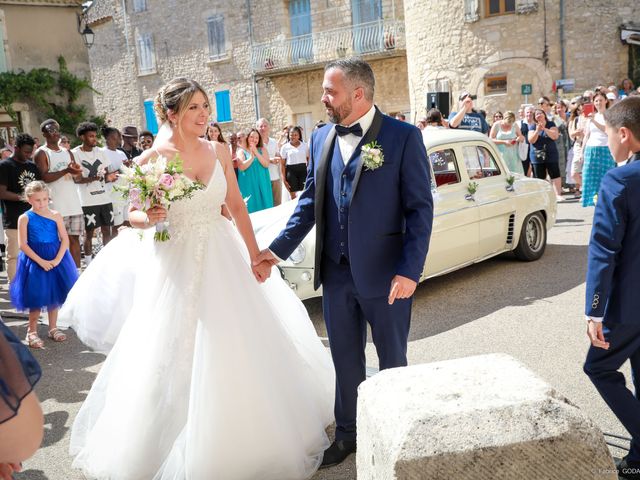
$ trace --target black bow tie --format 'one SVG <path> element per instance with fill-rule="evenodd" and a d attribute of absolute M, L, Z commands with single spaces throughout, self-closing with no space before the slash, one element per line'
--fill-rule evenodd
<path fill-rule="evenodd" d="M 363 132 L 362 128 L 358 122 L 350 127 L 346 127 L 341 125 L 336 125 L 335 128 L 336 131 L 339 136 L 343 136 L 348 134 L 352 134 L 361 137 L 363 136 Z"/>

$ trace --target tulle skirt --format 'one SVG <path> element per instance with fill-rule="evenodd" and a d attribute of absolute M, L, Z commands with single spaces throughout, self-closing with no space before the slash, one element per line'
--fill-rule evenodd
<path fill-rule="evenodd" d="M 64 303 L 69 292 L 78 278 L 77 268 L 68 250 L 66 251 L 60 263 L 53 270 L 46 271 L 30 258 L 22 252 L 19 253 L 15 277 L 10 286 L 10 297 L 15 308 L 22 311 L 46 307 L 50 309 L 58 308 Z M 45 260 L 53 260 L 59 252 L 60 242 L 29 242 L 29 245 L 36 254 Z"/>
<path fill-rule="evenodd" d="M 89 477 L 102 479 L 223 480 L 289 480 L 309 478 L 318 467 L 328 443 L 324 428 L 333 421 L 334 373 L 329 354 L 319 340 L 304 307 L 276 273 L 263 286 L 257 283 L 252 274 L 244 246 L 231 223 L 221 217 L 202 230 L 191 232 L 172 231 L 172 239 L 165 243 L 143 242 L 129 234 L 106 248 L 96 257 L 110 267 L 82 286 L 87 291 L 101 292 L 101 285 L 132 285 L 131 302 L 120 333 L 72 427 L 70 451 L 75 456 L 74 465 Z M 93 298 L 71 295 L 69 308 L 81 312 Z M 134 269 L 121 264 L 132 250 L 139 252 Z"/>
<path fill-rule="evenodd" d="M 72 328 L 83 343 L 98 352 L 106 354 L 111 350 L 132 307 L 138 267 L 143 267 L 153 253 L 153 229 L 145 231 L 132 229 L 124 229 L 99 252 L 74 285 L 59 313 L 58 328 Z"/>
<path fill-rule="evenodd" d="M 23 399 L 32 391 L 34 386 L 39 380 L 41 376 L 41 368 L 30 352 L 0 319 L 0 424 L 11 419 L 17 414 Z"/>

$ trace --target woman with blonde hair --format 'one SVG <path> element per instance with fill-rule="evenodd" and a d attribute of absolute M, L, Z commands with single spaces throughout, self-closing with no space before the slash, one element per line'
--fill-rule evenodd
<path fill-rule="evenodd" d="M 515 114 L 511 111 L 506 111 L 502 119 L 496 120 L 492 126 L 490 133 L 490 137 L 494 142 L 502 155 L 504 162 L 512 173 L 524 174 L 523 167 L 518 154 L 518 143 L 523 142 L 524 138 L 516 121 Z"/>
<path fill-rule="evenodd" d="M 119 336 L 75 420 L 71 434 L 70 451 L 75 457 L 73 465 L 90 478 L 179 480 L 190 479 L 251 479 L 272 480 L 309 478 L 318 467 L 329 443 L 324 429 L 333 421 L 333 391 L 335 380 L 332 363 L 301 302 L 278 275 L 269 278 L 270 266 L 251 266 L 259 253 L 251 222 L 237 184 L 228 149 L 204 140 L 210 108 L 206 93 L 194 80 L 175 79 L 160 89 L 154 106 L 163 126 L 152 149 L 141 154 L 141 167 L 160 158 L 181 158 L 185 175 L 204 186 L 189 198 L 172 203 L 170 211 L 160 206 L 143 211 L 131 209 L 130 222 L 136 228 L 148 230 L 159 222 L 169 221 L 172 238 L 160 244 L 147 235 L 139 247 L 132 303 Z M 111 281 L 119 279 L 118 251 L 110 249 L 112 270 L 106 273 Z M 223 202 L 233 216 L 235 225 L 220 214 Z M 103 279 L 96 279 L 97 292 Z"/>

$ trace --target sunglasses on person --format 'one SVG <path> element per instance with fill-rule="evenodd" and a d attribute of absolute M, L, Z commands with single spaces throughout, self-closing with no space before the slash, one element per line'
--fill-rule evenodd
<path fill-rule="evenodd" d="M 59 127 L 53 124 L 49 124 L 44 127 L 47 132 L 50 133 L 58 133 L 60 132 Z"/>

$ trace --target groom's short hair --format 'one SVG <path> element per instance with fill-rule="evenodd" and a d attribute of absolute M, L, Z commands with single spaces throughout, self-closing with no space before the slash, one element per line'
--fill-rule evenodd
<path fill-rule="evenodd" d="M 330 69 L 334 68 L 339 69 L 343 72 L 346 78 L 356 87 L 363 87 L 366 99 L 373 102 L 375 87 L 375 78 L 370 65 L 362 60 L 353 58 L 351 59 L 342 59 L 329 62 L 325 67 L 325 72 Z"/>

